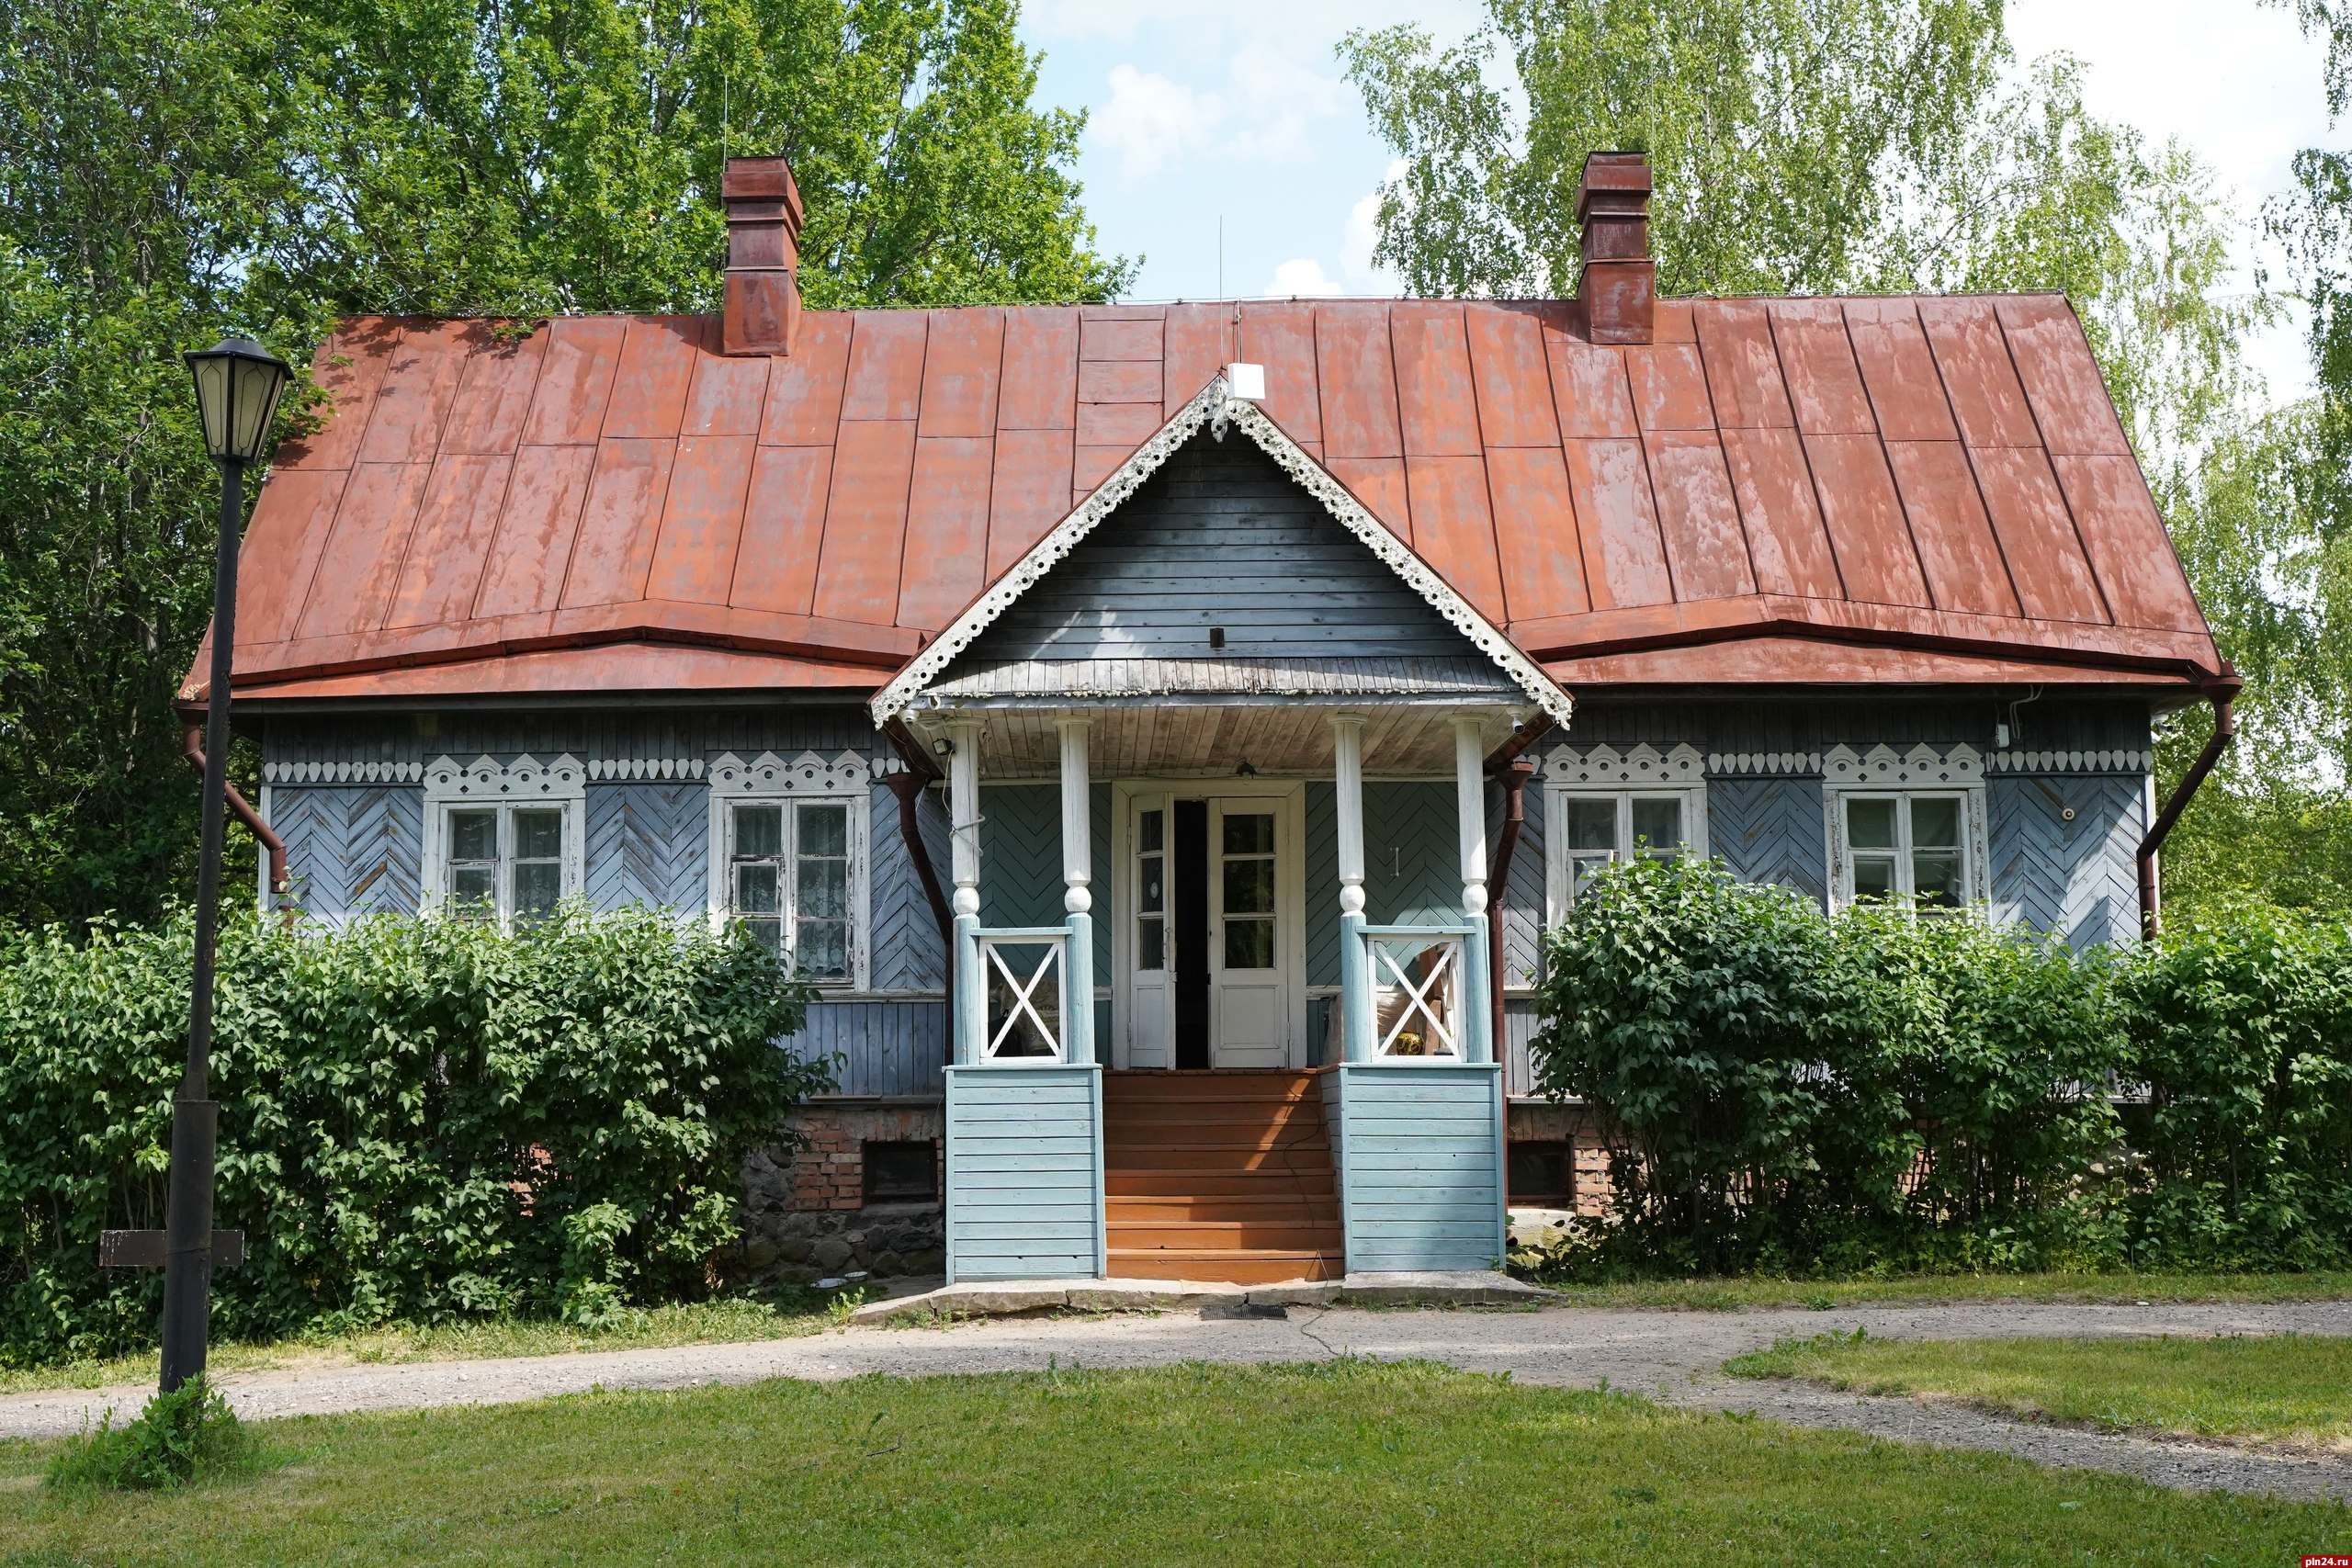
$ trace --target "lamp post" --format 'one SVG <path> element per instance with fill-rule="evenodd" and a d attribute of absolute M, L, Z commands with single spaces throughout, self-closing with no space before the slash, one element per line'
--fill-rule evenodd
<path fill-rule="evenodd" d="M 266 455 L 277 403 L 290 374 L 289 367 L 250 340 L 230 337 L 209 350 L 184 355 L 192 373 L 205 443 L 221 475 L 204 777 L 190 1022 L 185 1074 L 175 1101 L 164 1241 L 164 1295 L 161 1325 L 161 1391 L 168 1393 L 203 1373 L 206 1366 L 212 1249 L 217 1106 L 209 1096 L 209 1066 L 229 731 L 237 565 L 245 468 Z"/>

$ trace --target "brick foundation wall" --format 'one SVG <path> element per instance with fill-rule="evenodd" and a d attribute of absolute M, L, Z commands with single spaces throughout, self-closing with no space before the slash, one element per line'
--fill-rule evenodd
<path fill-rule="evenodd" d="M 1606 1213 L 1611 1191 L 1608 1146 L 1603 1124 L 1597 1114 L 1581 1106 L 1515 1102 L 1508 1105 L 1506 1133 L 1509 1141 L 1563 1142 L 1569 1144 L 1575 1212 L 1581 1216 L 1599 1218 Z"/>
<path fill-rule="evenodd" d="M 867 1207 L 864 1201 L 864 1145 L 868 1142 L 933 1142 L 936 1158 L 944 1159 L 944 1109 L 937 1103 L 829 1103 L 821 1100 L 795 1111 L 785 1124 L 806 1141 L 797 1149 L 782 1143 L 752 1155 L 744 1166 L 744 1259 L 755 1274 L 802 1280 L 861 1270 L 879 1276 L 934 1274 L 944 1268 L 944 1213 L 938 1202 L 889 1201 Z M 944 1169 L 935 1168 L 934 1180 L 944 1185 Z"/>

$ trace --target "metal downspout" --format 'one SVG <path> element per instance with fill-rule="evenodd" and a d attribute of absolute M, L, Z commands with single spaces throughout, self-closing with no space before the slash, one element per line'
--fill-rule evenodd
<path fill-rule="evenodd" d="M 1491 977 L 1492 1039 L 1496 1060 L 1507 1063 L 1503 915 L 1510 872 L 1523 823 L 1523 789 L 1536 769 L 1532 761 L 1515 757 L 1503 765 L 1496 775 L 1504 792 L 1504 816 L 1492 854 L 1487 886 L 1489 890 L 1488 918 Z"/>
<path fill-rule="evenodd" d="M 226 803 L 230 810 L 253 832 L 266 852 L 268 863 L 268 880 L 273 896 L 282 897 L 288 890 L 288 866 L 285 842 L 263 819 L 232 784 L 224 784 Z M 184 728 L 183 756 L 200 776 L 207 767 L 201 726 L 188 725 Z M 290 908 L 284 911 L 284 917 L 290 925 L 296 913 Z"/>
<path fill-rule="evenodd" d="M 2137 851 L 2137 871 L 2143 941 L 2153 941 L 2161 931 L 2156 858 L 2171 829 L 2234 735 L 2233 702 L 2245 684 L 2230 662 L 2223 660 L 2218 676 L 2203 683 L 2202 692 L 2213 705 L 2216 721 L 2214 732 L 2175 791 L 2164 805 Z"/>

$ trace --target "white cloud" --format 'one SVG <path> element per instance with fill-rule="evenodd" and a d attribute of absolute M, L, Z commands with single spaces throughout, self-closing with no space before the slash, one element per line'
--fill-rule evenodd
<path fill-rule="evenodd" d="M 1284 261 L 1277 265 L 1271 282 L 1263 292 L 1265 298 L 1318 297 L 1343 296 L 1350 292 L 1343 285 L 1327 276 L 1319 260 L 1311 256 Z"/>
<path fill-rule="evenodd" d="M 1402 279 L 1392 268 L 1374 263 L 1374 253 L 1379 241 L 1378 216 L 1383 196 L 1377 188 L 1359 199 L 1351 209 L 1343 230 L 1340 255 L 1341 272 L 1353 291 L 1371 294 L 1395 294 L 1402 289 Z M 1406 169 L 1402 160 L 1392 161 L 1384 177 L 1384 184 L 1398 179 Z"/>
<path fill-rule="evenodd" d="M 1112 97 L 1091 116 L 1087 135 L 1120 156 L 1121 177 L 1131 180 L 1151 175 L 1190 147 L 1204 143 L 1226 113 L 1225 101 L 1215 94 L 1203 94 L 1157 73 L 1139 73 L 1132 64 L 1121 63 L 1108 73 Z"/>

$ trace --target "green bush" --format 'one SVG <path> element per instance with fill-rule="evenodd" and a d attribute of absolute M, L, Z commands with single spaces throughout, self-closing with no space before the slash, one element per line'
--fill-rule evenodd
<path fill-rule="evenodd" d="M 248 1262 L 215 1274 L 215 1331 L 244 1337 L 517 1312 L 604 1321 L 628 1302 L 704 1292 L 735 1229 L 740 1161 L 803 1095 L 831 1086 L 832 1063 L 804 1060 L 775 1043 L 800 1029 L 809 995 L 756 942 L 684 928 L 658 910 L 594 915 L 576 908 L 512 937 L 474 922 L 382 918 L 334 932 L 231 920 L 220 938 L 211 1091 L 220 1106 L 217 1224 L 247 1231 Z M 101 1229 L 162 1226 L 171 1101 L 184 1056 L 192 946 L 185 919 L 151 931 L 95 928 L 79 945 L 60 930 L 12 936 L 0 950 L 0 1356 L 22 1362 L 114 1353 L 152 1343 L 161 1295 L 158 1271 L 97 1269 Z"/>
<path fill-rule="evenodd" d="M 164 1490 L 253 1471 L 266 1463 L 268 1455 L 241 1423 L 224 1398 L 199 1376 L 174 1391 L 151 1397 L 139 1416 L 118 1427 L 107 1412 L 96 1429 L 71 1439 L 51 1461 L 44 1480 L 51 1489 Z"/>

